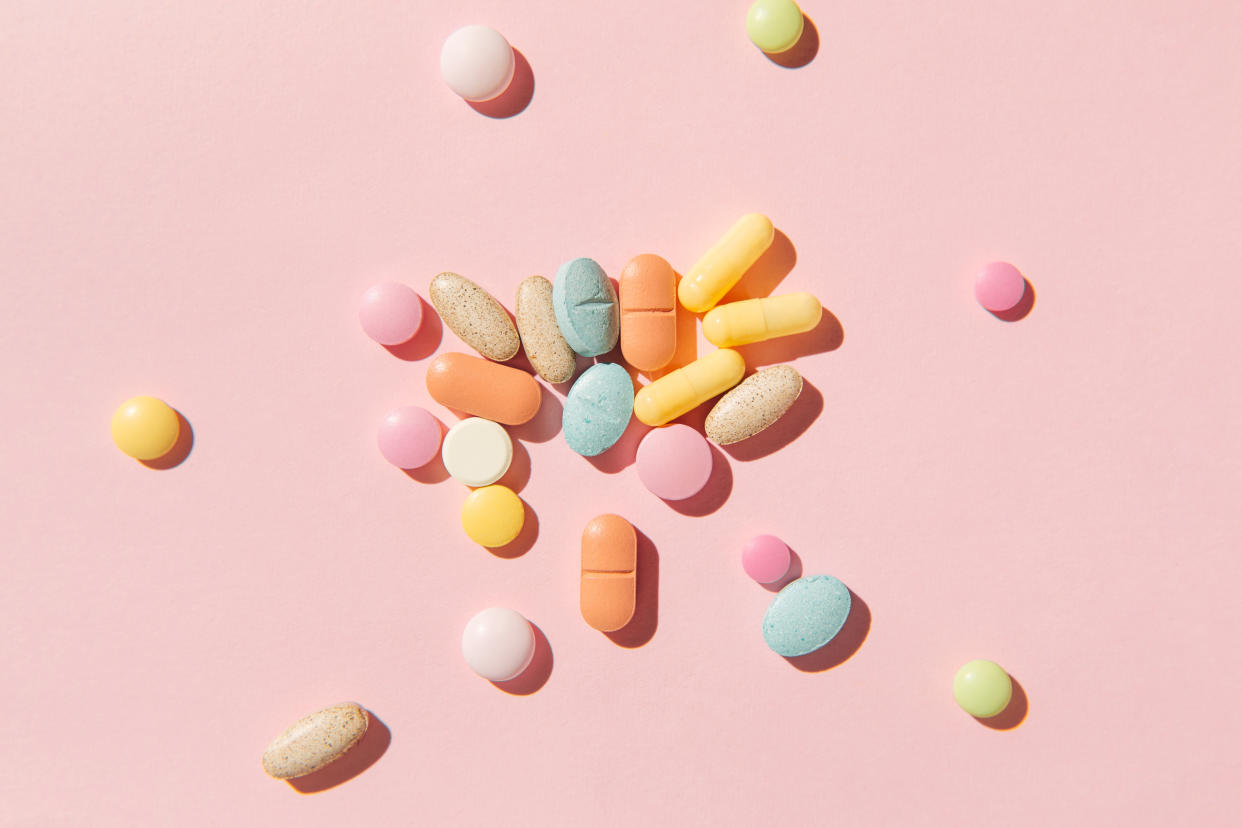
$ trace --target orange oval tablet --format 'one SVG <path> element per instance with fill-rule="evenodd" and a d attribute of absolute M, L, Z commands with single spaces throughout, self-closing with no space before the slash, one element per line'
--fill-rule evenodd
<path fill-rule="evenodd" d="M 632 259 L 621 272 L 618 279 L 620 298 L 620 343 L 623 356 L 634 367 L 643 371 L 653 371 L 662 368 L 672 360 L 676 350 L 676 275 L 670 264 L 659 255 L 643 254 Z"/>
<path fill-rule="evenodd" d="M 502 424 L 517 425 L 527 422 L 535 416 L 541 404 L 541 388 L 531 375 L 519 369 L 461 353 L 445 353 L 436 357 L 428 366 L 426 378 L 427 390 L 436 401 L 447 407 Z"/>
<path fill-rule="evenodd" d="M 616 515 L 608 514 L 595 517 L 587 525 L 582 535 L 581 553 L 580 610 L 584 619 L 591 627 L 604 632 L 616 631 L 627 625 L 634 614 L 636 603 L 637 540 L 635 530 L 629 522 Z"/>

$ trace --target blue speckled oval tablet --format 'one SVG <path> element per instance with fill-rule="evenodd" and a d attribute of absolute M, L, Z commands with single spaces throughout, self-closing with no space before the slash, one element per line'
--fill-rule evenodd
<path fill-rule="evenodd" d="M 601 363 L 589 368 L 575 381 L 568 394 L 563 410 L 562 427 L 565 438 L 570 448 L 580 455 L 590 457 L 604 452 L 619 440 L 630 420 L 633 407 L 633 384 L 629 375 L 619 364 Z"/>
<path fill-rule="evenodd" d="M 849 590 L 841 581 L 831 575 L 815 575 L 798 579 L 785 586 L 773 599 L 765 615 L 762 626 L 764 639 L 772 650 L 785 657 L 801 656 L 813 652 L 831 641 L 841 630 L 850 612 L 851 599 Z"/>
<path fill-rule="evenodd" d="M 564 339 L 576 353 L 589 357 L 601 355 L 615 347 L 619 334 L 619 311 L 616 291 L 601 266 L 590 258 L 578 258 L 563 264 L 557 271 L 553 286 L 553 303 L 556 320 Z"/>

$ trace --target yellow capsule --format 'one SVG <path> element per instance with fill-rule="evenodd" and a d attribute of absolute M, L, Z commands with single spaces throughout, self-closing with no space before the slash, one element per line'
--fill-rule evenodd
<path fill-rule="evenodd" d="M 772 297 L 746 300 L 718 306 L 705 315 L 702 321 L 704 336 L 716 346 L 726 348 L 804 332 L 813 329 L 821 319 L 822 307 L 818 299 L 810 293 L 801 292 Z"/>
<path fill-rule="evenodd" d="M 643 423 L 650 426 L 660 426 L 690 411 L 707 400 L 722 393 L 738 383 L 745 373 L 745 361 L 735 350 L 719 349 L 650 383 L 637 393 L 634 400 L 634 414 Z"/>
<path fill-rule="evenodd" d="M 774 238 L 774 228 L 769 218 L 758 213 L 744 215 L 684 276 L 678 286 L 678 295 L 682 305 L 689 310 L 696 313 L 707 311 L 716 305 L 769 246 Z"/>
<path fill-rule="evenodd" d="M 142 461 L 156 460 L 168 454 L 176 444 L 180 431 L 180 420 L 175 410 L 161 400 L 148 396 L 137 396 L 122 403 L 114 412 L 111 422 L 111 433 L 115 444 L 125 454 Z"/>

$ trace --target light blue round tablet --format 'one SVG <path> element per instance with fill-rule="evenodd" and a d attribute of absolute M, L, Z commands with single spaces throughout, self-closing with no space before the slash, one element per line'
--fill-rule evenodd
<path fill-rule="evenodd" d="M 576 380 L 570 390 L 563 408 L 562 430 L 569 447 L 578 454 L 588 457 L 598 455 L 614 445 L 624 433 L 632 415 L 634 392 L 630 376 L 619 364 L 601 363 L 589 368 Z"/>
<path fill-rule="evenodd" d="M 762 628 L 765 641 L 774 652 L 786 657 L 806 655 L 828 644 L 842 630 L 851 608 L 850 591 L 841 581 L 831 575 L 814 575 L 798 579 L 785 586 L 773 599 L 764 617 Z"/>
<path fill-rule="evenodd" d="M 556 321 L 565 340 L 575 352 L 583 356 L 592 357 L 606 353 L 614 348 L 619 336 L 619 312 L 617 295 L 612 283 L 600 265 L 590 258 L 578 258 L 565 263 L 557 271 L 553 285 L 553 304 Z"/>

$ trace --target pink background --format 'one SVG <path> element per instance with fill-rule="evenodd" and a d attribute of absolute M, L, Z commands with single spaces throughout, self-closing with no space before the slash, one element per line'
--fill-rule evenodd
<path fill-rule="evenodd" d="M 0 391 L 4 398 L 0 698 L 7 712 L 0 772 L 0 825 L 68 825 L 1227 824 L 1239 811 L 1239 372 L 1242 230 L 1242 6 L 1235 2 L 806 2 L 822 44 L 804 69 L 775 67 L 746 41 L 740 2 L 201 3 L 8 1 L 0 12 Z M 503 560 L 469 543 L 456 521 L 464 487 L 420 482 L 384 464 L 373 443 L 377 422 L 393 406 L 426 403 L 422 360 L 398 360 L 362 336 L 354 313 L 362 290 L 384 272 L 425 291 L 432 274 L 451 268 L 493 289 L 509 306 L 518 280 L 585 254 L 615 275 L 633 254 L 657 251 L 683 270 L 742 212 L 766 211 L 796 248 L 797 264 L 779 289 L 815 291 L 842 323 L 841 347 L 794 361 L 823 397 L 823 414 L 785 450 L 752 462 L 730 458 L 732 494 L 714 514 L 686 517 L 644 491 L 632 467 L 606 474 L 540 427 L 525 431 L 530 476 L 520 493 L 538 515 L 538 541 L 524 556 Z M 766 649 L 758 628 L 770 595 L 741 572 L 740 544 L 758 531 L 785 537 L 811 572 L 840 576 L 871 609 L 871 633 L 853 658 L 827 672 L 803 673 Z M 608 510 L 628 516 L 658 549 L 658 628 L 646 647 L 623 648 L 583 624 L 577 610 L 577 536 L 588 517 Z M 392 730 L 386 755 L 337 788 L 306 796 L 264 776 L 258 759 L 269 738 L 304 713 L 347 698 L 368 705 Z M 537 83 L 530 107 L 507 121 L 476 114 L 440 83 L 437 49 L 455 26 L 491 22 L 528 57 Z M 530 696 L 508 695 L 468 672 L 457 647 L 465 620 L 489 604 L 516 607 L 544 630 L 555 657 L 548 683 Z M 139 392 L 165 397 L 193 423 L 195 449 L 179 468 L 152 472 L 118 453 L 107 436 L 112 408 Z M 1029 717 L 1009 732 L 984 728 L 953 705 L 952 672 L 973 656 L 998 659 L 1027 689 Z M 972 301 L 973 272 L 995 257 L 1016 262 L 1038 291 L 1031 315 L 999 322 Z"/>

